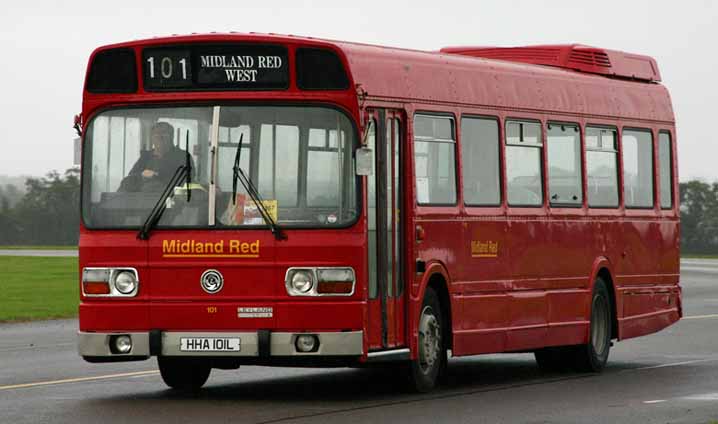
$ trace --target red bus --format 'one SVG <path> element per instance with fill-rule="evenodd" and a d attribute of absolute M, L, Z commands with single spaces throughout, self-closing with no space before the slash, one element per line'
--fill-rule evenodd
<path fill-rule="evenodd" d="M 232 369 L 244 364 L 288 366 L 361 366 L 392 361 L 405 370 L 417 391 L 431 390 L 450 357 L 501 352 L 533 352 L 540 367 L 599 371 L 605 366 L 612 341 L 653 333 L 679 320 L 682 314 L 679 280 L 679 225 L 675 126 L 671 102 L 653 58 L 576 44 L 509 48 L 454 47 L 428 52 L 288 36 L 231 33 L 166 37 L 100 47 L 90 56 L 79 123 L 83 136 L 79 353 L 89 362 L 134 361 L 156 356 L 163 379 L 172 388 L 197 389 L 205 383 L 212 368 Z"/>

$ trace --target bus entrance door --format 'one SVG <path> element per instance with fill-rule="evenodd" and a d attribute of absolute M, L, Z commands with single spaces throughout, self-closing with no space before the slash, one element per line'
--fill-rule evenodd
<path fill-rule="evenodd" d="M 367 177 L 368 233 L 369 247 L 368 251 L 369 299 L 369 351 L 384 350 L 406 345 L 405 323 L 403 231 L 404 225 L 402 217 L 403 193 L 402 189 L 403 151 L 401 144 L 403 114 L 399 111 L 385 110 L 381 109 L 368 112 L 373 121 L 368 138 L 368 147 L 374 151 L 375 166 L 373 175 Z"/>

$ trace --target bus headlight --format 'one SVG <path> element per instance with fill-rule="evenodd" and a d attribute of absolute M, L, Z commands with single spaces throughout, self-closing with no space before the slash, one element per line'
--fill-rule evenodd
<path fill-rule="evenodd" d="M 291 289 L 299 294 L 305 294 L 312 290 L 314 283 L 313 272 L 310 270 L 295 270 L 291 278 Z"/>
<path fill-rule="evenodd" d="M 127 271 L 122 271 L 117 273 L 115 277 L 114 285 L 117 291 L 125 295 L 130 294 L 136 290 L 137 286 L 137 281 L 136 277 L 133 272 Z"/>
<path fill-rule="evenodd" d="M 138 272 L 135 268 L 125 267 L 111 268 L 87 267 L 83 268 L 82 279 L 82 294 L 86 297 L 133 297 L 137 295 L 139 284 Z"/>
<path fill-rule="evenodd" d="M 290 296 L 352 296 L 354 292 L 356 278 L 353 268 L 349 267 L 314 267 L 312 268 L 288 268 L 285 278 L 285 284 L 287 291 Z"/>

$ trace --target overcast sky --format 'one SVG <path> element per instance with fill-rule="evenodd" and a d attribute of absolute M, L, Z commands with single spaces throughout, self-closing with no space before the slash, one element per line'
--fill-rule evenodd
<path fill-rule="evenodd" d="M 657 59 L 664 83 L 670 89 L 677 118 L 680 180 L 699 178 L 709 181 L 718 180 L 718 139 L 717 135 L 718 89 L 716 83 L 718 68 L 718 8 L 713 0 L 672 2 L 644 1 L 509 1 L 440 1 L 436 2 L 369 0 L 353 1 L 237 1 L 125 0 L 117 2 L 61 2 L 25 0 L 8 2 L 0 15 L 0 99 L 0 175 L 42 175 L 51 170 L 64 170 L 72 165 L 72 116 L 81 111 L 81 92 L 88 56 L 94 48 L 106 44 L 148 37 L 211 31 L 268 32 L 311 36 L 427 50 L 456 45 L 488 45 L 511 46 L 553 43 L 578 43 L 650 55 Z"/>

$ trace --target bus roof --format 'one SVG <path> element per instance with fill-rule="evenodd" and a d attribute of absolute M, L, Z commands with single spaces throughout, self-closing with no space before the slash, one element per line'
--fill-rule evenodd
<path fill-rule="evenodd" d="M 515 61 L 478 57 L 481 53 L 471 55 L 448 48 L 443 51 L 422 51 L 349 42 L 288 35 L 249 33 L 212 33 L 204 34 L 177 35 L 141 40 L 101 47 L 97 51 L 112 47 L 126 47 L 182 43 L 223 41 L 258 42 L 333 48 L 346 58 L 349 74 L 355 85 L 370 97 L 391 101 L 475 105 L 515 111 L 548 111 L 565 114 L 673 122 L 674 117 L 669 94 L 665 87 L 655 81 L 619 79 L 575 70 Z"/>

